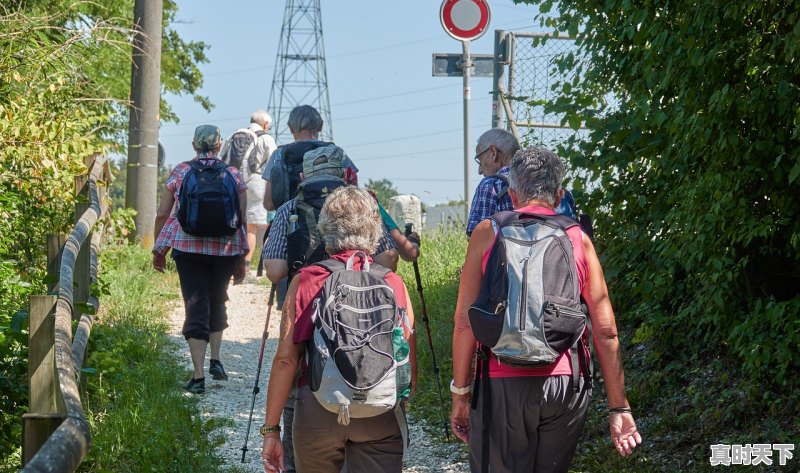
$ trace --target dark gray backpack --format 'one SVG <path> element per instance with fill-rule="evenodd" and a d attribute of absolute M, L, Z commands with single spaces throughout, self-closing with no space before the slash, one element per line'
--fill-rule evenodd
<path fill-rule="evenodd" d="M 338 416 L 338 423 L 348 425 L 351 418 L 373 417 L 394 409 L 401 398 L 397 394 L 407 391 L 411 379 L 403 375 L 410 372 L 407 342 L 403 336 L 397 337 L 408 320 L 403 310 L 397 307 L 394 292 L 384 279 L 390 270 L 379 265 L 367 263 L 367 255 L 358 250 L 345 264 L 332 258 L 316 264 L 332 272 L 324 284 L 319 298 L 314 300 L 313 335 L 307 346 L 310 388 L 321 405 Z M 363 258 L 362 270 L 354 270 L 353 266 L 356 257 Z M 396 353 L 404 353 L 402 359 L 396 359 Z"/>

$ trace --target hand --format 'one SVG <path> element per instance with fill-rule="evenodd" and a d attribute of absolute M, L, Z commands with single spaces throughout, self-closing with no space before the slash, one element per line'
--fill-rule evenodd
<path fill-rule="evenodd" d="M 421 245 L 421 241 L 420 236 L 418 233 L 414 232 L 410 232 L 405 235 L 407 239 L 418 247 L 422 246 Z"/>
<path fill-rule="evenodd" d="M 245 279 L 247 272 L 248 268 L 243 255 L 241 256 L 237 263 L 236 267 L 233 274 L 233 284 L 236 285 L 243 283 Z"/>
<path fill-rule="evenodd" d="M 284 470 L 284 450 L 279 435 L 275 434 L 267 434 L 264 438 L 262 450 L 262 462 L 265 472 L 272 472 L 277 473 Z"/>
<path fill-rule="evenodd" d="M 634 448 L 642 443 L 642 438 L 637 430 L 635 422 L 631 413 L 610 413 L 610 433 L 613 442 L 620 455 L 625 456 L 631 455 Z"/>
<path fill-rule="evenodd" d="M 154 269 L 159 272 L 164 273 L 166 265 L 166 256 L 159 253 L 154 252 L 153 255 L 152 264 Z"/>
<path fill-rule="evenodd" d="M 469 414 L 470 408 L 470 399 L 468 395 L 460 395 L 452 394 L 452 409 L 450 419 L 451 428 L 457 438 L 468 444 L 470 432 Z"/>

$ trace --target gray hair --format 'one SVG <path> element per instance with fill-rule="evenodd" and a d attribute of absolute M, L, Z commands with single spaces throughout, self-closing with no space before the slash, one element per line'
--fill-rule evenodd
<path fill-rule="evenodd" d="M 493 128 L 483 133 L 478 140 L 479 147 L 485 149 L 490 145 L 495 145 L 500 154 L 500 161 L 505 165 L 509 164 L 517 151 L 521 149 L 519 142 L 512 133 L 500 128 Z"/>
<path fill-rule="evenodd" d="M 290 113 L 288 119 L 287 124 L 291 132 L 296 133 L 304 130 L 314 132 L 321 132 L 323 125 L 323 121 L 321 116 L 315 108 L 309 105 L 301 105 L 294 108 Z"/>
<path fill-rule="evenodd" d="M 267 111 L 262 109 L 258 109 L 251 114 L 250 122 L 263 126 L 264 124 L 268 125 L 272 125 L 272 117 Z"/>
<path fill-rule="evenodd" d="M 533 146 L 522 149 L 515 154 L 510 166 L 509 185 L 515 192 L 519 203 L 523 204 L 533 199 L 542 199 L 553 207 L 558 206 L 557 196 L 565 174 L 565 165 L 561 158 L 553 152 L 545 148 L 537 146 Z"/>
<path fill-rule="evenodd" d="M 326 252 L 332 255 L 344 250 L 361 250 L 371 255 L 376 249 L 383 232 L 381 221 L 376 200 L 365 190 L 352 186 L 344 186 L 336 189 L 327 197 L 320 213 L 318 228 L 324 243 Z"/>

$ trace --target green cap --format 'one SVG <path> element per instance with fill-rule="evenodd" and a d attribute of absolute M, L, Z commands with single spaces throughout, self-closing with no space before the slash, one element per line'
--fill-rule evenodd
<path fill-rule="evenodd" d="M 338 170 L 341 178 L 344 166 L 343 162 L 344 158 L 344 151 L 340 147 L 333 145 L 329 145 L 311 150 L 305 153 L 303 159 L 303 172 L 306 179 L 324 170 Z M 337 173 L 329 171 L 324 174 L 335 174 Z"/>
<path fill-rule="evenodd" d="M 197 151 L 206 152 L 211 151 L 221 144 L 221 137 L 219 128 L 212 125 L 200 125 L 195 130 L 193 141 L 194 146 L 199 150 Z"/>

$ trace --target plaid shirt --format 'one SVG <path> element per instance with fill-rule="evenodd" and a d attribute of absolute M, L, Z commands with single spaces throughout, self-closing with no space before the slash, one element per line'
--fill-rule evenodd
<path fill-rule="evenodd" d="M 294 205 L 296 199 L 292 199 L 281 206 L 277 209 L 274 220 L 272 221 L 266 245 L 262 252 L 262 259 L 278 259 L 287 260 L 288 256 L 287 241 L 287 231 L 290 212 Z M 377 255 L 389 249 L 395 249 L 396 245 L 390 234 L 386 225 L 382 223 L 383 233 L 378 243 L 378 247 L 375 253 Z"/>
<path fill-rule="evenodd" d="M 173 192 L 175 204 L 171 213 L 161 230 L 155 243 L 153 251 L 163 255 L 167 253 L 170 247 L 183 252 L 220 256 L 234 256 L 247 253 L 249 249 L 244 224 L 234 235 L 219 237 L 198 237 L 184 233 L 177 219 L 177 211 L 179 199 L 179 192 L 185 175 L 190 169 L 189 163 L 183 162 L 175 167 L 166 182 L 166 188 Z M 245 192 L 247 188 L 240 173 L 233 167 L 228 167 L 235 179 L 240 192 Z M 214 155 L 202 153 L 193 159 L 201 160 L 202 164 L 209 165 L 218 159 Z"/>
<path fill-rule="evenodd" d="M 500 211 L 509 210 L 513 210 L 513 205 L 508 191 L 498 201 L 497 196 L 502 191 L 505 184 L 502 180 L 491 176 L 482 179 L 475 191 L 468 219 L 466 231 L 467 235 L 471 235 L 476 226 L 482 221 L 490 217 Z M 509 172 L 509 167 L 501 167 L 497 174 L 508 176 Z"/>

